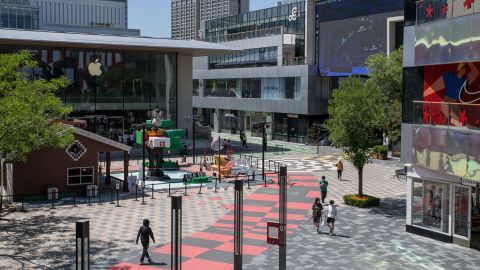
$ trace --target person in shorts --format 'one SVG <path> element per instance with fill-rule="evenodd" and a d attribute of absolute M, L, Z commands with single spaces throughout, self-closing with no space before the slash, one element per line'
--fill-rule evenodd
<path fill-rule="evenodd" d="M 330 234 L 328 235 L 332 236 L 333 235 L 334 227 L 335 220 L 337 216 L 337 208 L 334 204 L 334 200 L 330 200 L 327 210 L 327 225 L 330 229 Z"/>
<path fill-rule="evenodd" d="M 317 197 L 314 202 L 312 206 L 312 214 L 313 222 L 316 227 L 316 232 L 319 233 L 320 233 L 320 224 L 322 220 L 322 216 L 323 206 L 321 202 L 319 197 Z"/>

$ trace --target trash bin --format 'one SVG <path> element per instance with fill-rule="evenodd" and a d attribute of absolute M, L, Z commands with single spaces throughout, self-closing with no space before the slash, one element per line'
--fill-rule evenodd
<path fill-rule="evenodd" d="M 58 198 L 58 188 L 54 187 L 51 187 L 47 188 L 47 196 L 48 200 L 57 200 Z"/>
<path fill-rule="evenodd" d="M 87 188 L 87 197 L 96 197 L 97 195 L 97 186 L 95 185 L 88 185 Z"/>

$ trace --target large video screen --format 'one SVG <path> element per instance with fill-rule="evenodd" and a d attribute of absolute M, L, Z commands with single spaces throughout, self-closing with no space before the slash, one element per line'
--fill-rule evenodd
<path fill-rule="evenodd" d="M 365 63 L 368 56 L 375 53 L 386 51 L 387 39 L 387 18 L 399 16 L 403 15 L 403 1 L 393 0 L 362 1 L 360 0 L 340 0 L 317 5 L 317 29 L 319 33 L 317 37 L 318 62 L 320 67 L 320 72 L 323 74 L 331 72 L 366 74 Z"/>

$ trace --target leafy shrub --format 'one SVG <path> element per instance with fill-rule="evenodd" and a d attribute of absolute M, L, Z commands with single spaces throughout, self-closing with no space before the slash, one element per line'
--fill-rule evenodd
<path fill-rule="evenodd" d="M 378 206 L 380 202 L 380 199 L 372 196 L 367 195 L 363 195 L 363 197 L 359 197 L 358 195 L 354 195 L 350 194 L 351 195 L 347 195 L 343 196 L 343 201 L 344 199 L 345 204 L 352 206 L 363 208 L 373 207 L 374 206 Z"/>
<path fill-rule="evenodd" d="M 379 154 L 386 155 L 388 152 L 388 148 L 386 146 L 382 145 L 378 145 L 373 147 L 373 152 Z"/>

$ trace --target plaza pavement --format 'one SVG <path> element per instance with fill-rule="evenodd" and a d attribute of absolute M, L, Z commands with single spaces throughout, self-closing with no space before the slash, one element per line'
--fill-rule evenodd
<path fill-rule="evenodd" d="M 284 154 L 269 154 L 269 158 L 287 160 L 290 180 L 294 185 L 289 188 L 289 202 L 290 226 L 287 244 L 287 269 L 477 269 L 480 264 L 480 252 L 406 233 L 405 228 L 405 183 L 394 177 L 394 170 L 404 166 L 396 161 L 375 161 L 364 168 L 364 193 L 382 198 L 381 206 L 377 208 L 361 209 L 346 206 L 340 201 L 343 195 L 357 192 L 357 174 L 352 165 L 345 161 L 344 181 L 336 181 L 336 172 L 333 165 L 340 156 L 338 149 L 321 146 L 321 155 L 315 155 L 316 148 L 291 144 L 290 148 L 295 149 Z M 165 195 L 158 195 L 156 200 L 147 200 L 147 205 L 143 206 L 132 200 L 122 200 L 119 208 L 107 204 L 74 208 L 67 206 L 51 211 L 47 209 L 11 214 L 0 220 L 0 269 L 70 269 L 74 261 L 74 221 L 89 217 L 91 224 L 93 269 L 152 270 L 170 268 L 161 264 L 142 266 L 136 265 L 140 248 L 132 243 L 143 217 L 150 217 L 158 243 L 152 248 L 154 260 L 168 262 L 170 201 Z M 216 194 L 206 189 L 203 195 L 191 195 L 185 200 L 183 221 L 184 225 L 185 262 L 190 262 L 182 267 L 188 270 L 205 269 L 212 270 L 233 269 L 231 207 L 234 192 L 230 189 Z M 246 222 L 244 243 L 247 245 L 243 269 L 273 269 L 278 267 L 278 247 L 265 244 L 265 221 L 275 221 L 278 206 L 271 196 L 275 194 L 275 184 L 268 188 L 258 187 L 245 191 L 245 205 L 249 205 L 249 210 L 245 210 Z M 310 215 L 309 206 L 319 193 L 317 181 L 324 174 L 330 182 L 327 199 L 334 199 L 339 205 L 336 236 L 330 237 L 325 234 L 315 234 Z M 295 164 L 295 159 L 318 162 L 324 165 L 323 171 L 307 171 L 300 165 Z M 308 148 L 302 153 L 302 147 Z"/>

